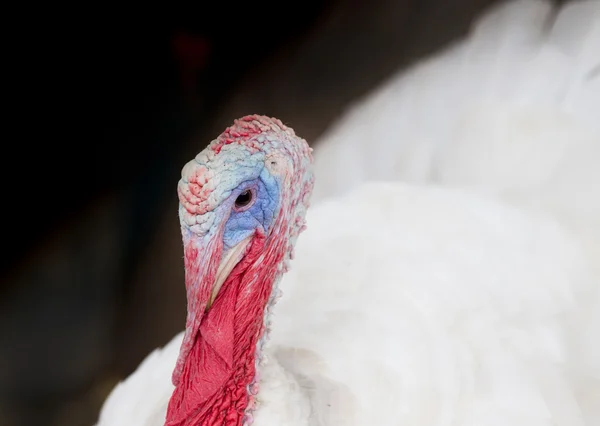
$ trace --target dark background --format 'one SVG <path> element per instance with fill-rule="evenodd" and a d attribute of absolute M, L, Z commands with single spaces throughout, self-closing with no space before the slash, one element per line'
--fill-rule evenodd
<path fill-rule="evenodd" d="M 237 117 L 251 113 L 275 115 L 312 143 L 352 100 L 358 99 L 396 70 L 439 49 L 466 32 L 471 20 L 492 0 L 307 0 L 280 2 L 197 2 L 194 7 L 124 10 L 118 8 L 54 11 L 52 17 L 39 10 L 35 22 L 25 23 L 9 37 L 9 49 L 17 54 L 10 68 L 19 79 L 4 82 L 18 93 L 14 108 L 24 113 L 14 135 L 4 134 L 2 178 L 4 195 L 0 295 L 0 425 L 93 425 L 101 403 L 115 383 L 130 373 L 150 350 L 165 343 L 184 326 L 185 298 L 175 186 L 182 166 Z"/>

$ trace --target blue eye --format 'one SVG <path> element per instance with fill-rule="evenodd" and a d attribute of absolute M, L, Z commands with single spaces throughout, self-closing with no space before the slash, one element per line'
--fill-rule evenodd
<path fill-rule="evenodd" d="M 238 195 L 235 201 L 234 207 L 236 211 L 242 211 L 246 210 L 251 207 L 254 202 L 255 198 L 256 198 L 253 189 L 247 189 Z"/>

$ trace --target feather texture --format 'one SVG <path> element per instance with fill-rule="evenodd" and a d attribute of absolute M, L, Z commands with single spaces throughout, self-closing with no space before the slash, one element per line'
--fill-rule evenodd
<path fill-rule="evenodd" d="M 475 185 L 494 190 L 514 190 L 536 195 L 545 186 L 561 192 L 555 196 L 569 203 L 562 188 L 556 188 L 556 180 L 560 178 L 563 185 L 581 188 L 581 192 L 598 191 L 600 171 L 593 166 L 600 152 L 600 121 L 596 118 L 600 107 L 600 3 L 596 0 L 570 3 L 559 9 L 544 0 L 519 0 L 499 5 L 477 21 L 466 39 L 398 74 L 352 107 L 315 143 L 316 175 L 315 201 L 337 193 L 366 180 L 401 180 L 415 183 L 435 181 L 445 184 Z M 588 197 L 578 201 L 578 209 L 600 218 L 600 202 L 598 198 Z"/>
<path fill-rule="evenodd" d="M 261 386 L 254 423 L 260 425 L 442 425 L 593 425 L 599 409 L 590 398 L 599 390 L 600 376 L 590 374 L 581 380 L 571 372 L 579 348 L 570 347 L 569 340 L 578 334 L 580 327 L 571 327 L 569 319 L 583 302 L 582 295 L 597 283 L 576 239 L 553 218 L 503 205 L 500 201 L 468 191 L 393 183 L 374 183 L 362 186 L 343 197 L 324 202 L 308 212 L 309 227 L 298 241 L 292 268 L 280 285 L 285 294 L 273 312 L 276 319 L 267 351 L 268 362 L 261 369 Z M 143 421 L 163 412 L 170 394 L 169 367 L 175 364 L 180 335 L 163 350 L 152 354 L 124 384 L 117 388 L 105 406 L 101 424 L 156 424 Z M 127 399 L 143 397 L 144 407 Z M 158 390 L 165 395 L 152 402 Z M 139 409 L 151 410 L 141 417 Z"/>
<path fill-rule="evenodd" d="M 578 327 L 569 327 L 569 318 L 585 301 L 580 297 L 597 284 L 576 238 L 550 217 L 527 213 L 481 195 L 450 189 L 389 183 L 365 184 L 342 198 L 324 202 L 308 213 L 309 228 L 297 244 L 297 258 L 281 286 L 286 294 L 275 310 L 277 322 L 272 335 L 272 352 L 282 365 L 302 365 L 293 358 L 311 357 L 294 375 L 307 378 L 318 377 L 316 389 L 326 385 L 337 390 L 321 396 L 328 400 L 312 401 L 312 407 L 322 407 L 312 415 L 330 419 L 307 424 L 338 425 L 380 424 L 385 425 L 593 425 L 584 419 L 598 414 L 586 412 L 577 399 L 579 391 L 588 396 L 599 390 L 599 375 L 593 383 L 577 382 L 569 371 L 579 352 L 568 345 L 569 338 L 578 334 Z"/>

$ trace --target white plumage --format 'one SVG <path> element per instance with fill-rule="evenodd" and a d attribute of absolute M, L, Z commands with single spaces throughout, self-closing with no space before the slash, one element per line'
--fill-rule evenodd
<path fill-rule="evenodd" d="M 528 214 L 492 199 L 464 191 L 374 182 L 337 199 L 321 203 L 308 213 L 309 227 L 298 241 L 296 259 L 281 285 L 285 295 L 275 308 L 268 363 L 261 368 L 261 389 L 255 419 L 257 425 L 513 425 L 584 425 L 583 415 L 598 415 L 598 370 L 589 371 L 590 384 L 576 378 L 571 369 L 580 352 L 569 345 L 569 338 L 578 336 L 577 324 L 571 328 L 568 319 L 585 300 L 580 296 L 597 284 L 588 267 L 580 245 L 557 221 L 542 215 Z M 153 353 L 127 381 L 115 390 L 104 409 L 103 425 L 160 424 L 171 390 L 170 371 L 176 359 L 181 339 L 179 335 L 164 350 Z"/>
<path fill-rule="evenodd" d="M 261 384 L 254 424 L 261 426 L 400 425 L 600 426 L 600 344 L 595 342 L 600 331 L 600 148 L 600 2 L 592 1 L 570 4 L 557 11 L 544 2 L 530 0 L 501 5 L 480 19 L 468 39 L 394 78 L 344 116 L 316 146 L 316 201 L 307 216 L 308 228 L 297 241 L 296 258 L 281 285 L 284 296 L 275 308 L 267 363 L 260 368 Z M 170 377 L 182 341 L 179 334 L 164 348 L 151 353 L 134 374 L 112 392 L 101 411 L 99 425 L 161 425 L 172 388 Z M 405 181 L 362 184 L 365 180 Z"/>
<path fill-rule="evenodd" d="M 435 181 L 445 184 L 473 185 L 496 191 L 526 192 L 535 195 L 548 189 L 555 192 L 558 199 L 568 203 L 585 191 L 586 214 L 600 211 L 600 201 L 588 195 L 600 186 L 600 170 L 592 166 L 600 153 L 599 135 L 600 129 L 600 1 L 572 2 L 559 9 L 544 1 L 522 0 L 499 5 L 477 21 L 467 39 L 395 76 L 352 108 L 318 141 L 315 153 L 317 178 L 315 200 L 335 194 L 367 179 L 400 180 L 414 183 Z M 570 196 L 558 185 L 572 186 L 578 189 Z"/>
<path fill-rule="evenodd" d="M 297 261 L 282 285 L 286 292 L 275 313 L 276 322 L 272 336 L 274 357 L 303 381 L 316 396 L 312 403 L 320 422 L 258 421 L 282 410 L 278 407 L 256 416 L 257 424 L 390 425 L 578 425 L 583 423 L 577 396 L 579 383 L 571 381 L 570 361 L 580 354 L 571 352 L 567 336 L 577 336 L 577 329 L 569 327 L 567 318 L 582 300 L 579 295 L 596 285 L 579 245 L 556 221 L 505 206 L 492 199 L 456 190 L 374 183 L 316 207 L 308 216 L 310 227 L 297 244 Z M 586 395 L 598 386 L 598 380 L 590 387 L 580 389 Z"/>

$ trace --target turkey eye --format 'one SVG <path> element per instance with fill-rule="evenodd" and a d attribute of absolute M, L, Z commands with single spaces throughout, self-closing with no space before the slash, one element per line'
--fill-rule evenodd
<path fill-rule="evenodd" d="M 250 190 L 245 190 L 236 198 L 235 202 L 235 206 L 237 209 L 241 209 L 248 206 L 253 200 L 254 196 L 253 197 L 253 192 Z"/>

